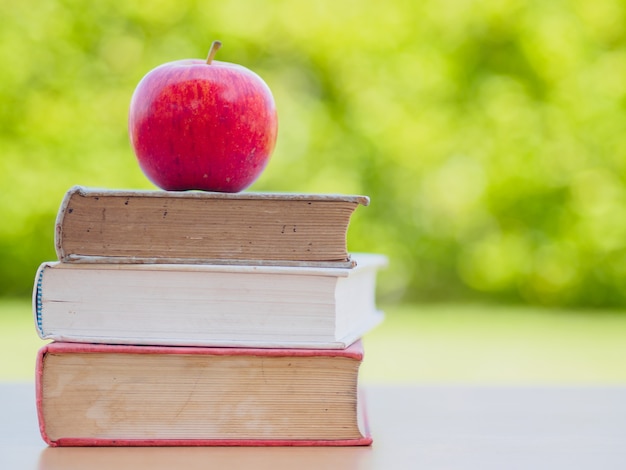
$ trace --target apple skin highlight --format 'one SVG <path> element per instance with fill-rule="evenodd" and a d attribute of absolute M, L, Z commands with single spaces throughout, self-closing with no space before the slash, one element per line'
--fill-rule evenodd
<path fill-rule="evenodd" d="M 258 75 L 243 66 L 212 60 L 211 55 L 208 60 L 188 59 L 171 62 L 158 66 L 141 79 L 132 96 L 128 124 L 131 143 L 141 169 L 152 183 L 163 190 L 201 190 L 219 192 L 239 192 L 250 186 L 261 174 L 269 161 L 276 142 L 278 123 L 275 103 L 269 87 Z"/>

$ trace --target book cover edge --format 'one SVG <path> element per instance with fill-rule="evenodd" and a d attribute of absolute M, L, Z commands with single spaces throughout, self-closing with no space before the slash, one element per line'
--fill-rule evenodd
<path fill-rule="evenodd" d="M 360 266 L 358 262 L 354 268 L 338 268 L 323 266 L 284 266 L 264 265 L 200 264 L 164 263 L 152 264 L 130 263 L 68 263 L 61 261 L 49 261 L 44 263 L 51 268 L 66 270 L 119 270 L 153 272 L 175 272 L 180 271 L 191 272 L 195 271 L 217 273 L 223 272 L 256 275 L 271 274 L 346 277 L 352 273 L 361 268 L 365 269 L 369 263 Z"/>
<path fill-rule="evenodd" d="M 360 205 L 368 206 L 370 202 L 370 197 L 363 195 L 344 194 L 334 193 L 306 193 L 284 192 L 245 192 L 233 193 L 198 191 L 173 191 L 142 189 L 116 189 L 89 187 L 80 185 L 76 185 L 69 189 L 67 194 L 76 194 L 82 197 L 101 196 L 132 197 L 137 196 L 212 199 L 265 199 L 292 200 L 296 199 L 303 200 L 339 200 L 347 202 L 354 202 Z"/>
<path fill-rule="evenodd" d="M 198 263 L 116 263 L 87 262 L 71 263 L 61 260 L 43 262 L 51 267 L 60 267 L 64 269 L 107 269 L 114 270 L 119 269 L 136 270 L 181 271 L 228 272 L 272 274 L 270 273 L 285 274 L 292 274 L 315 275 L 339 277 L 347 277 L 361 269 L 384 269 L 388 264 L 388 259 L 386 255 L 375 253 L 353 253 L 351 257 L 351 263 L 347 266 L 338 267 L 325 265 L 311 265 L 307 264 L 299 265 L 254 264 L 230 263 L 220 264 Z"/>
<path fill-rule="evenodd" d="M 368 446 L 372 444 L 373 440 L 371 436 L 365 436 L 361 438 L 329 440 L 309 440 L 269 439 L 265 440 L 257 439 L 199 439 L 195 440 L 187 439 L 175 439 L 131 440 L 91 438 L 87 439 L 75 438 L 62 438 L 47 443 L 52 447 L 159 447 L 175 446 L 182 447 L 215 447 L 219 446 L 228 447 L 316 447 L 337 447 L 360 446 Z"/>
<path fill-rule="evenodd" d="M 277 260 L 255 259 L 227 259 L 205 258 L 178 258 L 156 257 L 120 256 L 81 255 L 81 254 L 72 253 L 70 254 L 63 254 L 63 258 L 58 258 L 62 261 L 75 264 L 179 264 L 202 265 L 229 266 L 260 266 L 283 267 L 339 268 L 352 268 L 357 265 L 350 255 L 346 260 L 312 261 Z"/>
<path fill-rule="evenodd" d="M 275 357 L 309 357 L 313 356 L 346 357 L 359 361 L 363 360 L 364 352 L 362 343 L 360 339 L 345 348 L 341 349 L 288 348 L 279 347 L 271 348 L 237 347 L 213 347 L 149 345 L 119 344 L 101 343 L 103 344 L 91 343 L 55 341 L 46 345 L 40 351 L 41 356 L 47 353 L 61 354 L 84 353 L 138 354 L 202 355 L 229 356 L 252 356 Z"/>

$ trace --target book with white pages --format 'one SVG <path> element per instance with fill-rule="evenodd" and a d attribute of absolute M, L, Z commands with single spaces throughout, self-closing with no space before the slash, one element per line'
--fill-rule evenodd
<path fill-rule="evenodd" d="M 388 263 L 385 255 L 357 253 L 353 255 L 356 267 L 338 268 L 307 266 L 262 266 L 183 264 L 122 264 L 43 262 L 37 272 L 33 296 L 33 309 L 37 331 L 41 339 L 72 342 L 119 344 L 226 347 L 345 349 L 382 321 L 383 315 L 376 306 L 376 279 L 378 271 Z"/>

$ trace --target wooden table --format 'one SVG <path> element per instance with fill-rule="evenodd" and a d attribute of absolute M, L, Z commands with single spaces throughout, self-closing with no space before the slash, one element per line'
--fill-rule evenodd
<path fill-rule="evenodd" d="M 33 384 L 0 384 L 0 469 L 23 470 L 124 469 L 183 469 L 188 470 L 212 468 L 295 469 L 494 469 L 592 469 L 597 470 L 626 469 L 626 386 L 588 387 L 541 387 L 399 386 L 366 385 L 370 422 L 374 439 L 374 446 L 363 448 L 47 448 L 39 436 L 35 410 Z"/>

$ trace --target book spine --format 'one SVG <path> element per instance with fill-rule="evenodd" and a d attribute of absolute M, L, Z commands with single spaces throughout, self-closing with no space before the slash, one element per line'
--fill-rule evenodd
<path fill-rule="evenodd" d="M 81 187 L 77 186 L 74 186 L 67 191 L 63 198 L 56 217 L 55 224 L 54 244 L 57 257 L 58 260 L 63 261 L 66 259 L 66 254 L 64 249 L 63 236 L 63 231 L 64 219 L 71 201 L 75 194 L 80 194 Z"/>
<path fill-rule="evenodd" d="M 57 445 L 56 443 L 51 440 L 47 434 L 43 411 L 43 374 L 44 370 L 43 365 L 43 360 L 48 348 L 48 344 L 39 349 L 36 360 L 35 379 L 36 409 L 40 434 L 45 443 L 53 447 Z"/>
<path fill-rule="evenodd" d="M 47 263 L 41 264 L 36 273 L 33 291 L 32 304 L 33 313 L 36 330 L 40 338 L 45 339 L 44 337 L 42 315 L 42 288 L 44 272 L 47 267 Z"/>

